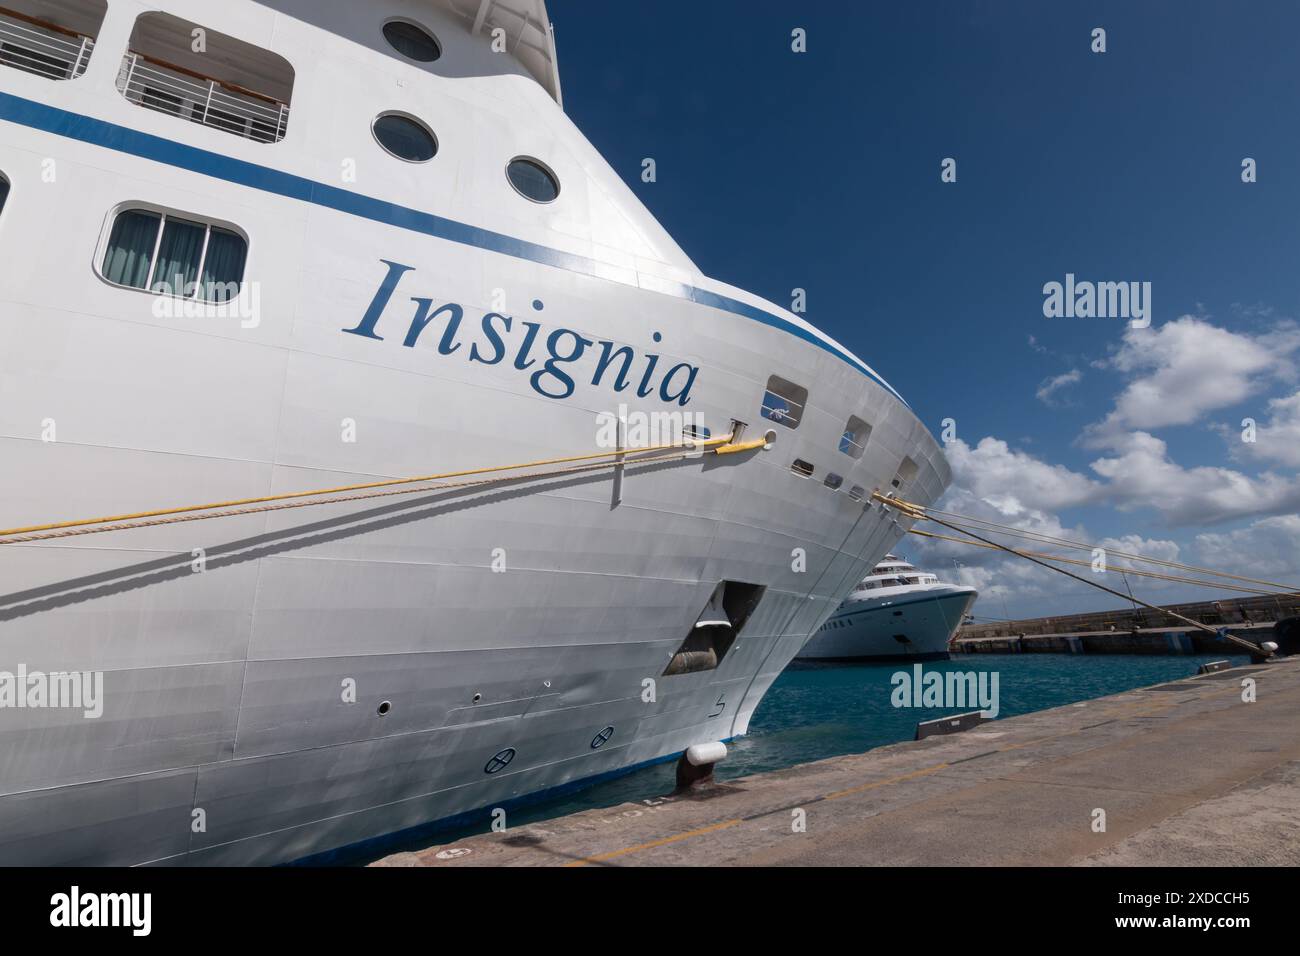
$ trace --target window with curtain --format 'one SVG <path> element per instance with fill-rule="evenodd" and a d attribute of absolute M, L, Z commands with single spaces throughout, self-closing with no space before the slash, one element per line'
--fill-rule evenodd
<path fill-rule="evenodd" d="M 211 224 L 147 210 L 128 209 L 119 212 L 113 223 L 102 265 L 103 278 L 118 285 L 186 298 L 212 302 L 225 302 L 238 296 L 243 277 L 248 244 L 240 234 Z"/>

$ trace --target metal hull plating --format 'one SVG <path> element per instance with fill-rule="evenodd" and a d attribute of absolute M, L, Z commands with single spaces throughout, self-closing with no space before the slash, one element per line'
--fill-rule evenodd
<path fill-rule="evenodd" d="M 422 185 L 353 133 L 375 110 L 364 98 L 406 67 L 346 39 L 344 25 L 313 21 L 312 4 L 166 3 L 169 10 L 284 54 L 299 69 L 293 119 L 283 144 L 252 144 L 133 106 L 113 91 L 114 57 L 141 6 L 112 3 L 87 74 L 65 84 L 0 69 L 0 168 L 14 183 L 0 222 L 0 283 L 0 527 L 550 458 L 596 450 L 597 415 L 614 410 L 699 412 L 717 435 L 738 418 L 756 435 L 769 374 L 813 387 L 802 421 L 766 451 L 627 469 L 618 503 L 606 472 L 0 546 L 0 670 L 103 672 L 103 716 L 53 708 L 0 708 L 0 864 L 267 864 L 291 861 L 675 754 L 693 744 L 742 735 L 765 690 L 861 575 L 907 530 L 900 517 L 821 484 L 821 469 L 835 466 L 847 487 L 889 488 L 906 456 L 919 467 L 904 493 L 925 505 L 941 494 L 950 474 L 933 439 L 897 396 L 794 316 L 691 271 L 540 87 L 521 75 L 466 72 L 408 109 L 447 116 L 443 150 L 462 175 L 447 192 Z M 92 268 L 115 205 L 129 199 L 237 223 L 250 237 L 248 276 L 260 284 L 260 323 L 160 316 L 149 293 L 109 286 Z M 416 296 L 464 305 L 466 353 L 481 316 L 496 311 L 659 355 L 660 370 L 685 361 L 699 369 L 687 406 L 593 382 L 591 362 L 573 364 L 574 391 L 562 401 L 539 394 L 512 358 L 492 365 L 439 351 L 441 327 L 404 348 Z M 500 157 L 519 154 L 516 135 L 551 141 L 568 193 L 591 192 L 578 221 L 500 213 Z M 721 579 L 765 585 L 764 597 L 717 669 L 665 678 L 663 670 Z M 373 303 L 389 261 L 410 266 L 371 338 L 349 335 Z M 362 156 L 356 201 L 322 202 L 339 156 Z M 873 424 L 865 454 L 854 462 L 836 450 L 849 414 Z M 285 174 L 323 183 L 305 192 L 239 166 L 271 161 Z M 459 128 L 476 128 L 473 155 L 455 153 Z M 437 229 L 391 208 L 434 209 Z M 820 466 L 812 481 L 791 473 L 794 457 Z M 54 162 L 59 186 L 41 184 L 41 159 Z M 601 202 L 645 223 L 629 232 Z M 393 11 L 433 15 L 422 4 L 392 3 Z M 510 748 L 514 759 L 489 774 L 494 756 Z"/>
<path fill-rule="evenodd" d="M 978 595 L 973 589 L 943 585 L 926 589 L 916 589 L 901 597 L 872 597 L 860 601 L 848 600 L 821 627 L 798 653 L 798 659 L 827 661 L 916 660 L 935 660 L 948 658 L 948 642 Z"/>

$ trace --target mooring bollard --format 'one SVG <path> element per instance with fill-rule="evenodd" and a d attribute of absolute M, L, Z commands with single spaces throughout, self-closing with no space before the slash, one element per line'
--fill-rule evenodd
<path fill-rule="evenodd" d="M 678 790 L 687 789 L 702 783 L 711 782 L 716 763 L 725 758 L 727 751 L 726 745 L 721 740 L 709 743 L 693 745 L 684 752 L 678 762 L 676 770 L 676 785 Z"/>
<path fill-rule="evenodd" d="M 914 740 L 921 740 L 931 736 L 957 733 L 986 722 L 991 718 L 984 717 L 982 711 L 974 711 L 917 723 Z"/>

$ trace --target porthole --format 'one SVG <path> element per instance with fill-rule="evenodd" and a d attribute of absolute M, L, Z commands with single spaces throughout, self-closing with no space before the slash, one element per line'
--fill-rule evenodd
<path fill-rule="evenodd" d="M 441 57 L 441 46 L 433 35 L 416 24 L 402 20 L 393 20 L 383 25 L 383 35 L 393 49 L 410 59 L 420 62 L 433 62 Z"/>
<path fill-rule="evenodd" d="M 598 749 L 610 740 L 614 734 L 614 726 L 605 726 L 593 739 L 590 745 L 592 750 Z"/>
<path fill-rule="evenodd" d="M 378 706 L 376 712 L 378 716 L 386 716 L 391 710 L 392 705 L 390 701 L 384 700 Z"/>
<path fill-rule="evenodd" d="M 413 118 L 399 113 L 386 113 L 377 117 L 371 129 L 377 141 L 390 154 L 404 161 L 416 163 L 426 162 L 434 157 L 438 147 L 436 138 L 426 126 Z"/>
<path fill-rule="evenodd" d="M 2 174 L 0 174 L 0 212 L 2 212 L 10 190 L 10 185 L 8 179 Z"/>
<path fill-rule="evenodd" d="M 548 203 L 557 198 L 560 188 L 557 180 L 553 173 L 538 161 L 523 156 L 511 161 L 507 167 L 507 176 L 514 189 L 527 199 L 539 203 Z"/>

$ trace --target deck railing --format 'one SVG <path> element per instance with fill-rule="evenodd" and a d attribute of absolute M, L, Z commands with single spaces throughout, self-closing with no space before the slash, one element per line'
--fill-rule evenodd
<path fill-rule="evenodd" d="M 0 64 L 56 80 L 74 79 L 85 73 L 94 44 L 93 39 L 0 7 Z"/>
<path fill-rule="evenodd" d="M 263 143 L 274 143 L 284 138 L 290 107 L 271 98 L 186 71 L 131 51 L 124 59 L 117 80 L 117 87 L 127 100 L 142 106 Z"/>

